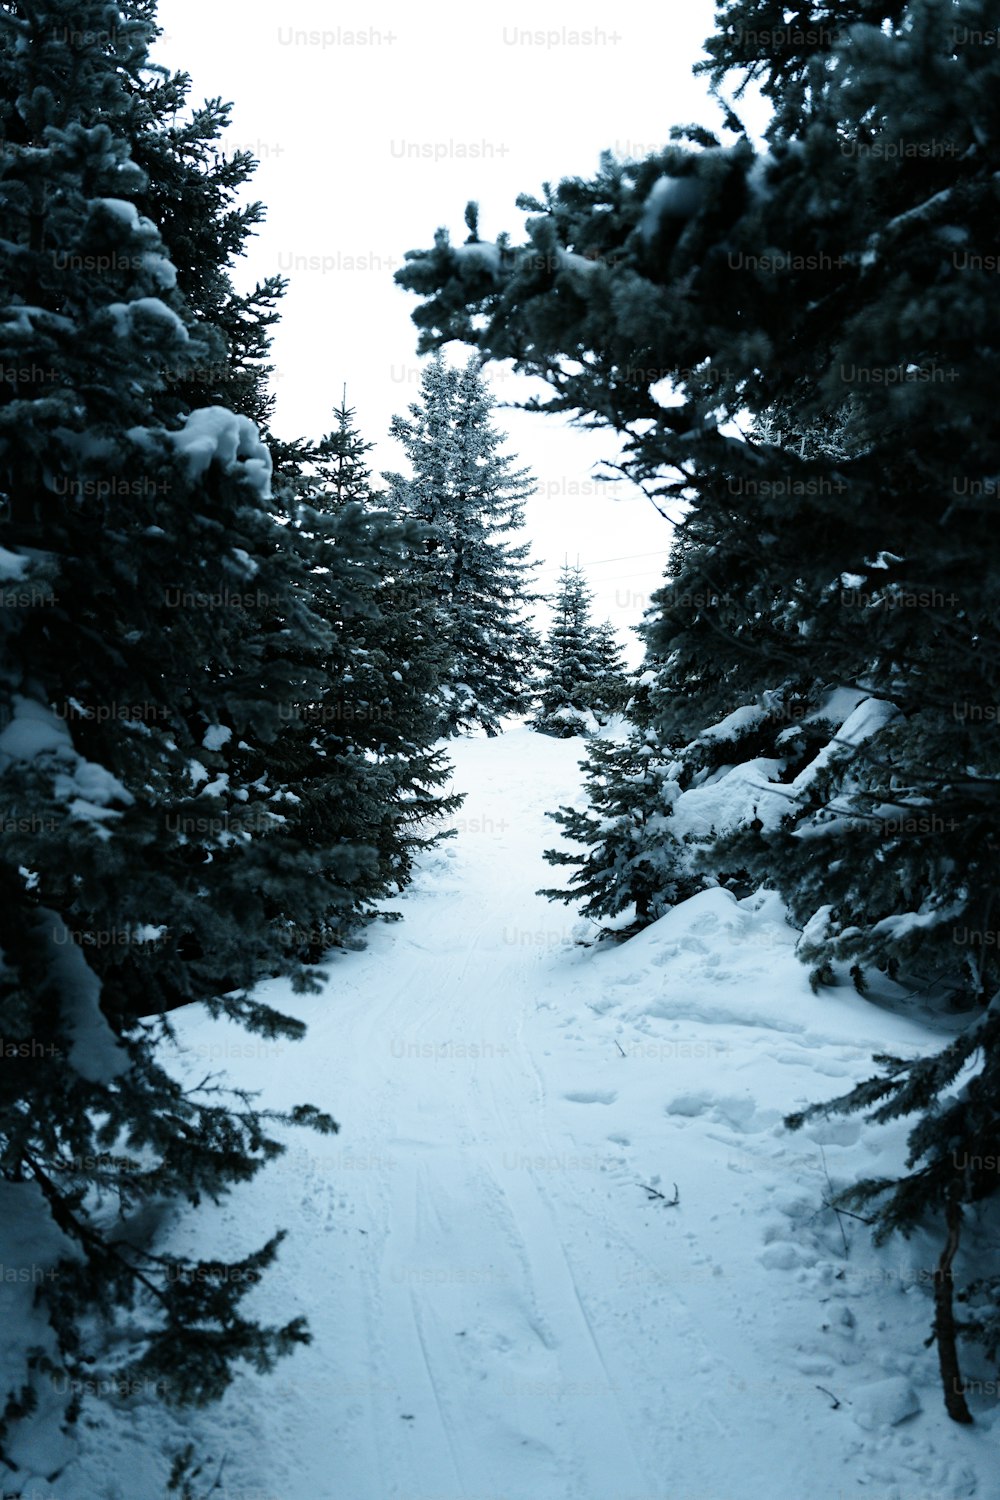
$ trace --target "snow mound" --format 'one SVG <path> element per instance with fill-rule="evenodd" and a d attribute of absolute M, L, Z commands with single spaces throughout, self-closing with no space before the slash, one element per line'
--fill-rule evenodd
<path fill-rule="evenodd" d="M 664 218 L 688 219 L 698 211 L 703 197 L 703 186 L 691 176 L 679 178 L 664 174 L 654 184 L 645 202 L 641 228 L 642 235 L 648 242 L 655 236 Z"/>
<path fill-rule="evenodd" d="M 791 791 L 796 792 L 806 789 L 820 771 L 841 754 L 855 748 L 880 730 L 897 715 L 897 711 L 893 705 L 882 700 L 869 697 L 863 699 L 846 717 L 836 735 L 800 773 L 791 784 Z M 817 716 L 826 717 L 825 713 Z"/>
<path fill-rule="evenodd" d="M 767 829 L 775 827 L 793 806 L 786 788 L 774 786 L 782 768 L 782 762 L 777 759 L 759 757 L 723 771 L 711 781 L 683 792 L 674 802 L 671 827 L 676 837 L 704 838 L 714 831 L 721 833 L 746 823 L 756 814 Z"/>
<path fill-rule="evenodd" d="M 66 803 L 71 817 L 99 824 L 118 814 L 108 806 L 112 801 L 130 806 L 134 799 L 120 781 L 103 766 L 83 759 L 75 750 L 66 722 L 55 715 L 49 707 L 20 695 L 13 695 L 13 716 L 0 734 L 0 773 L 16 762 L 30 763 L 44 756 L 52 756 L 60 766 L 53 779 L 53 791 L 59 800 Z"/>
<path fill-rule="evenodd" d="M 218 725 L 212 725 L 206 729 L 203 739 L 203 748 L 209 751 L 218 751 L 232 738 L 232 730 L 228 726 Z"/>
<path fill-rule="evenodd" d="M 121 815 L 108 805 L 115 801 L 127 807 L 134 803 L 134 798 L 117 778 L 103 766 L 79 758 L 72 774 L 61 774 L 56 777 L 54 785 L 55 794 L 68 803 L 70 816 L 76 820 L 88 821 L 100 825 Z"/>
<path fill-rule="evenodd" d="M 854 1419 L 863 1429 L 871 1431 L 881 1427 L 895 1426 L 920 1412 L 922 1408 L 919 1399 L 907 1380 L 900 1375 L 863 1386 L 856 1390 L 852 1398 Z"/>
<path fill-rule="evenodd" d="M 100 981 L 87 964 L 83 954 L 57 913 L 42 912 L 52 946 L 48 972 L 60 994 L 63 1019 L 73 1039 L 68 1060 L 71 1068 L 81 1077 L 92 1083 L 107 1083 L 122 1075 L 128 1069 L 128 1059 L 100 1008 Z"/>
<path fill-rule="evenodd" d="M 188 415 L 181 431 L 170 435 L 177 453 L 185 462 L 191 480 L 201 479 L 213 462 L 218 462 L 226 474 L 236 473 L 241 480 L 254 488 L 263 500 L 271 499 L 272 458 L 260 436 L 257 426 L 248 418 L 223 407 L 214 406 L 195 410 Z"/>
<path fill-rule="evenodd" d="M 40 1186 L 34 1180 L 14 1183 L 0 1178 L 0 1324 L 4 1334 L 0 1346 L 0 1390 L 5 1398 L 23 1385 L 26 1361 L 33 1350 L 58 1361 L 56 1338 L 36 1300 L 40 1287 L 51 1286 L 57 1276 L 55 1268 L 61 1259 L 80 1260 L 78 1247 L 56 1226 Z M 45 1378 L 38 1375 L 31 1383 L 38 1401 L 33 1413 L 25 1422 L 14 1424 L 4 1446 L 12 1462 L 19 1466 L 17 1493 L 27 1500 L 57 1498 L 58 1488 L 50 1490 L 41 1475 L 56 1471 L 74 1456 L 75 1443 L 62 1422 L 65 1400 Z"/>
<path fill-rule="evenodd" d="M 16 694 L 13 701 L 13 716 L 0 734 L 0 771 L 13 762 L 30 762 L 47 753 L 52 753 L 62 758 L 70 758 L 74 753 L 68 727 L 46 705 Z"/>
<path fill-rule="evenodd" d="M 141 258 L 142 267 L 148 274 L 155 285 L 161 289 L 168 290 L 174 289 L 177 284 L 177 274 L 176 267 L 164 256 L 152 251 L 144 253 Z"/>
<path fill-rule="evenodd" d="M 141 297 L 127 303 L 113 303 L 108 305 L 105 311 L 112 322 L 116 336 L 125 340 L 137 335 L 148 337 L 152 334 L 165 341 L 171 338 L 177 342 L 187 342 L 189 338 L 187 327 L 177 313 L 158 298 L 152 297 Z"/>
<path fill-rule="evenodd" d="M 713 742 L 735 739 L 741 731 L 757 727 L 767 716 L 767 710 L 756 705 L 744 705 L 733 711 L 717 723 L 703 730 L 698 737 L 698 742 L 709 741 Z"/>
<path fill-rule="evenodd" d="M 494 242 L 474 241 L 456 245 L 451 247 L 461 267 L 467 267 L 489 271 L 495 278 L 499 278 L 501 269 L 501 255 L 499 246 Z"/>
<path fill-rule="evenodd" d="M 155 227 L 149 219 L 140 215 L 135 204 L 129 200 L 107 197 L 103 197 L 92 200 L 90 213 L 103 212 L 115 219 L 132 233 L 151 232 L 156 233 Z"/>
<path fill-rule="evenodd" d="M 13 553 L 0 546 L 0 582 L 5 582 L 22 579 L 28 566 L 28 559 Z"/>

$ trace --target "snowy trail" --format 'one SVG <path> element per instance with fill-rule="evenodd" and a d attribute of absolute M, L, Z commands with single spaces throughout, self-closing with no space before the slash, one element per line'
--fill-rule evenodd
<path fill-rule="evenodd" d="M 225 1471 L 213 1500 L 796 1500 L 950 1500 L 995 1494 L 989 1399 L 974 1431 L 956 1429 L 941 1412 L 933 1355 L 924 1348 L 931 1310 L 925 1270 L 938 1248 L 919 1239 L 874 1255 L 864 1230 L 822 1209 L 830 1184 L 899 1164 L 905 1131 L 838 1119 L 789 1135 L 782 1114 L 867 1076 L 874 1049 L 915 1053 L 934 1045 L 928 1030 L 841 990 L 813 996 L 777 900 L 706 891 L 621 948 L 594 952 L 573 942 L 588 926 L 533 893 L 557 875 L 540 857 L 558 830 L 543 814 L 574 796 L 581 745 L 513 730 L 499 738 L 455 741 L 456 786 L 468 793 L 456 838 L 431 853 L 401 906 L 405 921 L 377 926 L 365 951 L 339 957 L 324 995 L 296 997 L 274 984 L 265 998 L 309 1023 L 304 1044 L 247 1046 L 244 1032 L 184 1013 L 185 1070 L 202 1075 L 207 1057 L 275 1107 L 306 1100 L 331 1110 L 343 1128 L 335 1139 L 292 1133 L 287 1155 L 223 1203 L 180 1221 L 178 1248 L 235 1257 L 282 1225 L 290 1231 L 277 1264 L 248 1301 L 265 1322 L 306 1313 L 315 1341 L 268 1376 L 242 1375 L 217 1410 L 176 1420 L 174 1449 L 189 1437 Z M 164 1444 L 164 1414 L 151 1404 L 122 1423 L 101 1421 L 64 1500 L 163 1500 L 162 1477 L 147 1455 Z M 116 1489 L 110 1473 L 148 1476 Z"/>
<path fill-rule="evenodd" d="M 340 1081 L 340 1113 L 366 1118 L 366 1147 L 388 1161 L 365 1187 L 369 1233 L 376 1252 L 347 1294 L 367 1303 L 369 1326 L 380 1328 L 373 1382 L 385 1399 L 373 1404 L 371 1418 L 381 1432 L 407 1422 L 405 1440 L 383 1473 L 340 1471 L 346 1493 L 359 1497 L 500 1494 L 547 1497 L 614 1493 L 616 1484 L 643 1494 L 649 1487 L 562 1244 L 562 1235 L 530 1172 L 509 1165 L 547 1150 L 541 1077 L 523 1038 L 526 1013 L 537 1005 L 537 982 L 552 940 L 569 934 L 570 918 L 555 927 L 548 903 L 532 894 L 549 871 L 540 857 L 543 810 L 556 804 L 566 788 L 566 746 L 551 745 L 551 777 L 534 788 L 535 806 L 512 806 L 503 764 L 481 780 L 458 820 L 465 834 L 454 858 L 443 857 L 436 900 L 449 903 L 435 952 L 432 911 L 419 939 L 396 929 L 388 951 L 370 955 L 388 1003 L 369 1008 L 362 985 L 354 1010 L 339 1017 L 359 1056 L 382 1057 L 381 1067 L 362 1069 L 356 1101 L 346 1079 Z M 573 1399 L 582 1390 L 603 1401 L 599 1425 L 593 1421 L 593 1401 Z M 499 761 L 490 742 L 474 741 L 463 747 Z"/>

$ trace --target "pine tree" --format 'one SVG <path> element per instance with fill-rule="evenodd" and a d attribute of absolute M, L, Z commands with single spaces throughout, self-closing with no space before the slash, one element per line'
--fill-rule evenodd
<path fill-rule="evenodd" d="M 570 904 L 582 901 L 580 912 L 592 920 L 629 913 L 628 921 L 599 928 L 599 937 L 622 941 L 664 914 L 671 906 L 703 889 L 704 883 L 693 870 L 686 845 L 672 837 L 669 822 L 671 802 L 680 789 L 675 763 L 637 733 L 622 741 L 596 737 L 591 740 L 583 763 L 587 804 L 584 808 L 565 806 L 549 814 L 560 827 L 565 838 L 584 847 L 582 855 L 559 847 L 544 851 L 548 863 L 574 869 L 567 888 L 546 888 L 538 893 Z"/>
<path fill-rule="evenodd" d="M 240 191 L 251 178 L 257 163 L 247 150 L 226 157 L 218 144 L 231 119 L 232 106 L 215 97 L 189 110 L 190 79 L 185 73 L 145 73 L 135 92 L 126 125 L 132 158 L 146 177 L 132 201 L 157 227 L 189 309 L 198 321 L 211 326 L 215 340 L 208 360 L 198 366 L 167 364 L 164 397 L 173 402 L 176 412 L 217 403 L 250 418 L 270 439 L 273 453 L 284 455 L 269 430 L 274 401 L 267 384 L 275 372 L 269 358 L 271 331 L 278 319 L 277 305 L 287 286 L 285 278 L 271 275 L 248 292 L 237 292 L 229 268 L 266 214 L 260 201 L 238 202 Z M 156 0 L 133 0 L 130 10 L 156 33 Z"/>
<path fill-rule="evenodd" d="M 373 475 L 366 458 L 375 445 L 364 439 L 355 424 L 355 410 L 347 405 L 347 394 L 345 385 L 340 405 L 332 409 L 336 426 L 308 451 L 310 470 L 335 512 L 340 513 L 350 502 L 369 507 L 381 501 L 373 485 Z"/>
<path fill-rule="evenodd" d="M 610 620 L 606 620 L 596 625 L 594 643 L 597 660 L 597 668 L 591 705 L 600 719 L 605 720 L 623 712 L 631 695 L 633 684 L 626 672 L 624 662 L 624 649 Z"/>
<path fill-rule="evenodd" d="M 528 679 L 538 640 L 523 614 L 531 599 L 529 545 L 509 540 L 524 524 L 524 503 L 534 488 L 527 470 L 514 468 L 514 459 L 500 450 L 505 437 L 492 424 L 493 399 L 473 359 L 464 370 L 449 369 L 438 356 L 423 371 L 419 401 L 410 406 L 410 418 L 395 417 L 391 433 L 404 447 L 413 475 L 387 474 L 389 509 L 400 519 L 419 521 L 427 528 L 424 541 L 409 552 L 406 571 L 409 585 L 436 610 L 435 632 L 450 662 L 442 687 L 443 707 L 439 723 L 441 734 L 454 735 L 478 722 L 490 736 L 499 732 L 501 718 L 526 712 L 531 700 Z"/>
<path fill-rule="evenodd" d="M 539 893 L 570 904 L 583 900 L 581 914 L 593 920 L 602 917 L 627 918 L 599 929 L 598 938 L 622 941 L 661 917 L 675 904 L 703 889 L 706 882 L 698 867 L 699 848 L 674 834 L 671 818 L 674 801 L 698 778 L 699 762 L 664 743 L 656 727 L 664 685 L 661 662 L 650 661 L 638 677 L 627 707 L 629 722 L 623 737 L 591 739 L 582 765 L 587 802 L 583 808 L 566 806 L 547 814 L 559 825 L 565 839 L 583 846 L 583 853 L 564 848 L 547 848 L 545 858 L 552 865 L 573 870 L 566 888 L 547 888 Z"/>
<path fill-rule="evenodd" d="M 973 1314 L 957 1329 L 951 1310 L 952 1266 L 965 1206 L 995 1195 L 998 1184 L 962 1164 L 995 1156 L 1000 1124 L 993 1015 L 1000 971 L 993 896 L 998 880 L 1000 602 L 992 503 L 1000 460 L 996 402 L 1000 312 L 992 283 L 1000 70 L 995 51 L 973 40 L 991 34 L 991 13 L 982 1 L 898 0 L 799 7 L 793 20 L 771 0 L 733 0 L 722 7 L 706 66 L 718 90 L 735 75 L 740 86 L 725 116 L 729 143 L 701 127 L 676 128 L 667 149 L 637 164 L 605 155 L 594 181 L 568 180 L 519 205 L 530 212 L 528 244 L 454 249 L 441 231 L 432 250 L 411 253 L 398 280 L 421 294 L 422 351 L 455 337 L 548 381 L 551 409 L 589 414 L 626 436 L 625 468 L 666 514 L 683 500 L 668 590 L 646 639 L 665 664 L 659 736 L 670 748 L 693 744 L 705 728 L 740 710 L 762 710 L 787 783 L 786 820 L 721 839 L 711 856 L 775 884 L 807 929 L 802 946 L 819 979 L 850 967 L 861 989 L 880 974 L 987 1009 L 927 1066 L 887 1061 L 870 1085 L 824 1107 L 915 1115 L 906 1172 L 896 1182 L 867 1184 L 880 1234 L 939 1221 L 944 1239 L 934 1325 L 950 1415 L 968 1421 L 955 1348 L 957 1332 L 978 1333 L 997 1354 L 996 1286 L 976 1285 Z M 740 89 L 756 78 L 775 109 L 763 152 L 756 149 L 736 116 Z M 815 711 L 844 726 L 818 754 L 805 728 Z M 769 712 L 781 704 L 805 709 L 801 727 Z M 964 1063 L 971 1068 L 958 1097 L 944 1093 Z M 667 407 L 657 397 L 667 378 L 681 400 Z M 851 725 L 837 704 L 846 695 L 856 707 Z"/>
<path fill-rule="evenodd" d="M 279 1115 L 211 1082 L 186 1090 L 171 1072 L 171 1010 L 198 1001 L 269 1038 L 303 1031 L 252 993 L 260 978 L 285 975 L 300 989 L 318 984 L 296 933 L 351 918 L 352 882 L 376 855 L 354 838 L 327 849 L 307 848 L 288 826 L 295 791 L 270 779 L 268 748 L 287 736 L 293 705 L 323 691 L 335 611 L 350 609 L 353 567 L 380 550 L 361 519 L 340 528 L 337 560 L 318 575 L 310 536 L 277 523 L 270 454 L 250 418 L 215 404 L 187 411 L 179 393 L 232 351 L 206 292 L 194 313 L 157 227 L 138 207 L 157 198 L 148 172 L 170 156 L 148 143 L 145 171 L 131 154 L 137 132 L 158 128 L 146 105 L 151 8 L 81 0 L 36 0 L 0 8 L 0 365 L 0 488 L 4 526 L 0 562 L 0 799 L 5 837 L 0 865 L 0 985 L 6 1058 L 0 1077 L 0 1136 L 5 1218 L 33 1238 L 53 1271 L 38 1295 L 50 1330 L 26 1349 L 24 1382 L 0 1393 L 4 1425 L 33 1409 L 49 1373 L 98 1381 L 144 1377 L 169 1401 L 207 1401 L 219 1395 L 242 1360 L 262 1370 L 310 1336 L 302 1319 L 263 1328 L 240 1310 L 242 1298 L 276 1255 L 280 1233 L 234 1266 L 162 1253 L 148 1232 L 154 1206 L 219 1197 L 281 1151 L 272 1127 L 282 1122 L 337 1129 L 330 1116 L 305 1104 Z M 99 1330 L 125 1312 L 129 1328 L 126 1357 Z M 189 283 L 209 269 L 192 255 Z"/>
<path fill-rule="evenodd" d="M 306 845 L 330 849 L 359 838 L 375 851 L 376 859 L 352 882 L 357 916 L 367 918 L 376 912 L 375 902 L 406 887 L 418 853 L 441 839 L 440 818 L 457 810 L 464 798 L 441 790 L 451 777 L 451 765 L 437 740 L 441 709 L 440 684 L 448 665 L 436 636 L 434 607 L 410 586 L 405 569 L 405 549 L 417 540 L 414 527 L 395 524 L 382 507 L 384 497 L 373 490 L 367 455 L 375 445 L 361 438 L 345 398 L 334 411 L 336 425 L 314 448 L 304 450 L 304 471 L 295 481 L 296 502 L 340 529 L 363 518 L 369 534 L 379 536 L 380 551 L 355 560 L 348 618 L 333 595 L 334 647 L 324 661 L 324 688 L 314 699 L 297 705 L 296 715 L 310 730 L 293 775 L 300 801 L 295 826 Z M 337 567 L 342 540 L 337 529 L 318 548 L 317 565 L 322 572 Z M 317 957 L 330 942 L 343 942 L 345 934 L 332 928 L 312 936 L 310 949 Z"/>
<path fill-rule="evenodd" d="M 594 713 L 605 673 L 607 646 L 602 649 L 597 632 L 591 621 L 592 592 L 580 567 L 564 563 L 552 601 L 554 618 L 540 660 L 543 676 L 539 689 L 540 705 L 532 721 L 532 727 L 544 733 L 564 738 L 585 734 L 598 726 Z"/>

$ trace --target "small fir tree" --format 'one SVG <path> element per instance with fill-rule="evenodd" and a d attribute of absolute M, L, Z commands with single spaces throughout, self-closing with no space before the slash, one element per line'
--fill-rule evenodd
<path fill-rule="evenodd" d="M 598 634 L 591 621 L 592 592 L 580 567 L 564 563 L 556 590 L 552 598 L 553 620 L 540 660 L 543 675 L 538 691 L 540 703 L 531 723 L 540 732 L 564 738 L 585 734 L 597 726 L 594 710 L 602 691 L 607 647 L 600 644 Z"/>

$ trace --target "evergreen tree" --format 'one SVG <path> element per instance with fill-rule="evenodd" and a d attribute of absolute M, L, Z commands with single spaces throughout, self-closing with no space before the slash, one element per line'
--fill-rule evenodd
<path fill-rule="evenodd" d="M 270 276 L 246 293 L 236 291 L 229 268 L 266 214 L 260 201 L 238 202 L 238 197 L 257 165 L 250 152 L 240 151 L 226 158 L 218 144 L 231 119 L 232 105 L 215 98 L 189 109 L 190 77 L 160 68 L 147 70 L 136 87 L 126 126 L 132 159 L 146 175 L 132 201 L 157 227 L 191 315 L 214 331 L 206 362 L 199 365 L 168 363 L 164 393 L 178 411 L 217 403 L 252 419 L 264 432 L 268 431 L 274 401 L 267 384 L 274 371 L 269 359 L 270 333 L 278 318 L 277 304 L 288 285 L 282 276 Z M 156 36 L 156 0 L 132 0 L 129 12 L 143 19 Z M 270 434 L 272 450 L 283 451 Z"/>
<path fill-rule="evenodd" d="M 500 450 L 505 436 L 493 427 L 493 400 L 474 359 L 462 370 L 449 369 L 439 355 L 423 370 L 420 399 L 410 407 L 410 418 L 395 417 L 391 433 L 403 444 L 413 475 L 387 474 L 389 508 L 396 517 L 424 523 L 424 540 L 409 552 L 406 569 L 409 586 L 436 611 L 435 632 L 450 663 L 442 687 L 441 734 L 454 735 L 478 722 L 491 736 L 499 731 L 501 717 L 526 712 L 531 700 L 528 679 L 538 641 L 523 612 L 531 600 L 529 546 L 509 540 L 524 524 L 524 503 L 534 488 L 528 471 L 514 468 L 514 459 Z"/>
<path fill-rule="evenodd" d="M 710 774 L 705 747 L 689 747 L 687 755 L 664 744 L 657 727 L 664 687 L 662 663 L 651 660 L 639 677 L 627 706 L 629 722 L 624 738 L 592 738 L 582 763 L 588 804 L 581 808 L 566 805 L 548 815 L 559 825 L 566 840 L 583 846 L 583 853 L 560 847 L 544 851 L 548 863 L 573 870 L 566 888 L 548 888 L 539 893 L 570 904 L 583 900 L 580 912 L 591 919 L 626 916 L 625 920 L 599 930 L 599 937 L 623 941 L 663 915 L 671 906 L 703 889 L 707 881 L 699 871 L 697 857 L 705 846 L 675 835 L 671 821 L 672 808 L 679 794 Z"/>
<path fill-rule="evenodd" d="M 0 488 L 4 525 L 0 563 L 0 798 L 5 836 L 0 864 L 0 989 L 7 1060 L 0 1076 L 0 1137 L 5 1223 L 14 1222 L 54 1265 L 39 1295 L 52 1333 L 27 1350 L 23 1383 L 0 1393 L 4 1426 L 32 1410 L 51 1373 L 99 1384 L 142 1376 L 173 1401 L 205 1401 L 220 1395 L 240 1360 L 262 1370 L 309 1336 L 302 1319 L 264 1328 L 241 1312 L 242 1297 L 276 1255 L 279 1234 L 234 1266 L 161 1253 L 149 1232 L 156 1206 L 219 1197 L 279 1153 L 273 1122 L 337 1128 L 328 1115 L 304 1104 L 278 1116 L 208 1080 L 189 1091 L 170 1073 L 171 1011 L 196 1000 L 268 1037 L 303 1032 L 252 993 L 259 979 L 284 974 L 299 988 L 317 986 L 296 932 L 351 920 L 353 881 L 377 856 L 356 839 L 312 849 L 289 830 L 295 790 L 272 779 L 269 749 L 288 734 L 291 707 L 322 692 L 336 609 L 349 610 L 357 565 L 382 551 L 362 517 L 345 518 L 321 572 L 308 531 L 277 524 L 271 457 L 251 419 L 217 404 L 187 410 L 178 393 L 198 387 L 197 373 L 233 352 L 206 291 L 194 312 L 158 228 L 139 208 L 157 198 L 150 172 L 170 157 L 149 140 L 144 169 L 131 153 L 137 134 L 158 128 L 147 104 L 151 7 L 89 0 L 19 0 L 0 9 L 0 366 Z M 188 280 L 199 283 L 210 240 L 206 220 Z M 126 1312 L 127 1344 L 99 1332 Z"/>
<path fill-rule="evenodd" d="M 548 381 L 551 410 L 584 413 L 626 435 L 625 467 L 663 511 L 684 500 L 667 590 L 646 639 L 665 664 L 659 735 L 679 750 L 738 710 L 762 709 L 771 721 L 788 814 L 777 829 L 761 818 L 711 854 L 777 886 L 807 929 L 802 947 L 820 979 L 850 967 L 860 988 L 881 972 L 920 992 L 989 1007 L 927 1066 L 887 1061 L 872 1083 L 827 1107 L 916 1116 L 906 1172 L 897 1182 L 864 1183 L 880 1235 L 939 1220 L 945 1241 L 936 1284 L 935 1332 L 950 1415 L 970 1419 L 957 1369 L 956 1332 L 979 1336 L 997 1353 L 996 1286 L 975 1284 L 971 1314 L 957 1330 L 952 1310 L 952 1266 L 965 1207 L 989 1199 L 995 1223 L 997 1183 L 964 1164 L 995 1155 L 1000 1123 L 994 1015 L 1000 967 L 993 896 L 999 876 L 1000 759 L 993 722 L 1000 693 L 1000 604 L 993 505 L 1000 455 L 996 402 L 1000 312 L 991 279 L 1000 130 L 997 51 L 973 40 L 991 34 L 991 13 L 982 0 L 861 0 L 851 7 L 812 2 L 789 16 L 771 0 L 726 0 L 708 54 L 713 86 L 757 79 L 775 111 L 762 152 L 727 107 L 728 144 L 702 127 L 675 128 L 668 148 L 637 164 L 605 155 L 594 181 L 569 180 L 519 203 L 530 212 L 527 244 L 482 246 L 470 212 L 471 254 L 439 232 L 432 250 L 412 253 L 398 280 L 421 294 L 422 350 L 457 337 Z M 769 713 L 769 704 L 798 705 L 844 727 L 817 755 L 806 730 Z M 665 407 L 657 395 L 668 378 L 680 402 Z M 945 1092 L 967 1065 L 960 1093 Z"/>
<path fill-rule="evenodd" d="M 393 523 L 382 507 L 384 497 L 373 491 L 367 456 L 374 445 L 360 437 L 346 395 L 334 414 L 336 425 L 312 450 L 305 449 L 304 471 L 296 481 L 297 496 L 316 514 L 343 525 L 363 517 L 370 533 L 380 536 L 383 549 L 374 557 L 355 560 L 349 615 L 345 620 L 340 598 L 326 594 L 332 606 L 333 648 L 325 658 L 323 690 L 315 698 L 296 705 L 296 718 L 309 728 L 293 775 L 300 800 L 294 820 L 298 835 L 307 845 L 330 849 L 361 838 L 377 856 L 352 883 L 358 916 L 372 916 L 375 901 L 405 888 L 417 854 L 444 836 L 435 825 L 462 804 L 463 795 L 442 792 L 453 771 L 444 751 L 436 742 L 441 709 L 440 684 L 448 665 L 435 631 L 435 609 L 407 580 L 403 548 L 420 544 L 420 527 Z M 317 568 L 339 570 L 342 543 L 336 531 L 318 549 Z M 332 928 L 312 935 L 310 946 L 315 956 L 345 935 Z"/>
<path fill-rule="evenodd" d="M 605 668 L 607 646 L 602 647 L 590 616 L 593 594 L 580 567 L 567 564 L 562 567 L 556 593 L 551 600 L 554 617 L 540 660 L 543 676 L 539 689 L 540 704 L 531 725 L 541 732 L 564 738 L 585 734 L 597 725 L 592 709 L 596 707 Z"/>
<path fill-rule="evenodd" d="M 310 455 L 312 470 L 334 510 L 339 513 L 351 502 L 371 507 L 379 499 L 373 485 L 373 475 L 366 458 L 375 446 L 363 438 L 355 425 L 355 410 L 347 405 L 346 385 L 339 405 L 332 410 L 336 426 L 316 444 Z"/>
<path fill-rule="evenodd" d="M 600 928 L 598 936 L 622 941 L 664 914 L 669 907 L 702 889 L 704 884 L 691 869 L 686 846 L 672 837 L 669 820 L 671 802 L 680 789 L 674 763 L 636 733 L 623 742 L 596 737 L 590 741 L 583 766 L 588 804 L 582 808 L 565 806 L 549 814 L 560 826 L 566 838 L 585 847 L 582 855 L 557 847 L 544 851 L 548 863 L 574 869 L 567 888 L 546 888 L 538 893 L 570 904 L 583 901 L 579 911 L 592 920 L 631 911 L 627 922 Z"/>
<path fill-rule="evenodd" d="M 625 670 L 624 659 L 624 649 L 610 620 L 605 620 L 596 626 L 594 644 L 597 659 L 597 670 L 592 698 L 592 706 L 600 718 L 607 718 L 623 712 L 631 694 L 632 684 Z"/>

